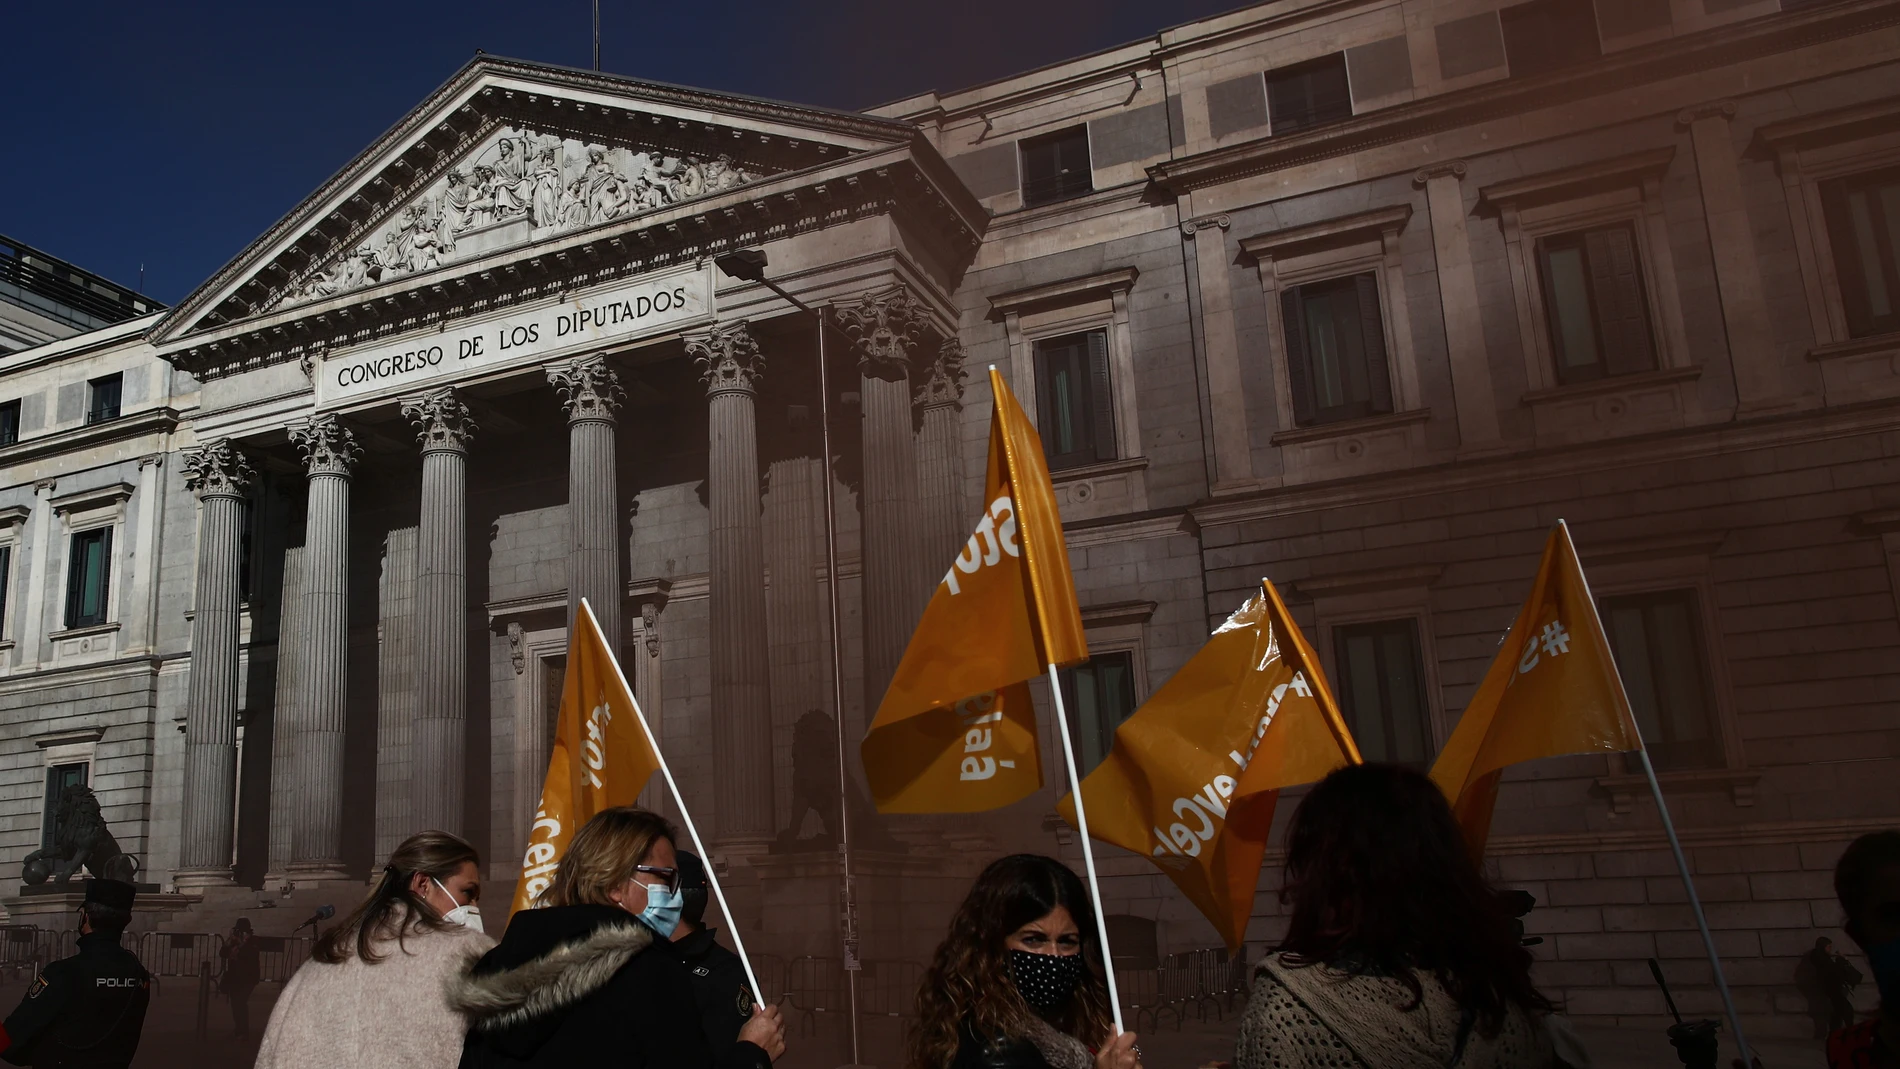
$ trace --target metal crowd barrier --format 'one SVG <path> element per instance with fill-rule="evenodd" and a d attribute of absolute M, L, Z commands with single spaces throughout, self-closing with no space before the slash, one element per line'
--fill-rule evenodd
<path fill-rule="evenodd" d="M 916 962 L 896 960 L 867 960 L 860 979 L 859 990 L 859 1015 L 906 1018 L 915 1017 L 917 991 L 925 968 Z"/>
<path fill-rule="evenodd" d="M 1166 955 L 1153 967 L 1118 966 L 1117 976 L 1124 1007 L 1140 1029 L 1144 1017 L 1151 1028 L 1158 1028 L 1162 1014 L 1171 1014 L 1179 1031 L 1191 1009 L 1200 1021 L 1206 1021 L 1210 1007 L 1219 1021 L 1247 998 L 1248 969 L 1244 954 L 1230 956 L 1224 948 L 1209 948 Z"/>
<path fill-rule="evenodd" d="M 808 1030 L 815 1035 L 817 1014 L 837 1011 L 843 1007 L 842 986 L 838 962 L 833 959 L 805 955 L 793 959 L 789 964 L 785 1003 L 801 1014 L 801 1035 Z"/>

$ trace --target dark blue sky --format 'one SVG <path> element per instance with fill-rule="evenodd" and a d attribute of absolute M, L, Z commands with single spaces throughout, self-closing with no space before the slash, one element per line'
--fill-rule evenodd
<path fill-rule="evenodd" d="M 4 16 L 9 92 L 0 123 L 0 232 L 132 287 L 144 264 L 144 291 L 166 302 L 178 301 L 460 67 L 476 51 L 583 67 L 590 64 L 590 0 L 465 0 L 427 5 L 350 0 L 292 4 L 247 2 L 138 3 L 54 1 L 10 3 Z M 811 3 L 602 0 L 602 67 L 610 72 L 842 108 L 862 108 L 930 89 L 952 90 L 1139 38 L 1170 25 L 1235 6 L 1238 0 L 960 0 L 928 6 L 863 0 Z"/>

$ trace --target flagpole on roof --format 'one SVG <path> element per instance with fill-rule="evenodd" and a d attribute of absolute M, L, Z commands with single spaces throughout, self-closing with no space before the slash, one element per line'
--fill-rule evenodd
<path fill-rule="evenodd" d="M 601 70 L 600 63 L 600 13 L 599 0 L 593 0 L 592 9 L 593 69 L 597 71 Z"/>
<path fill-rule="evenodd" d="M 1641 743 L 1640 727 L 1632 715 L 1630 725 L 1639 743 L 1636 753 L 1655 802 L 1708 957 L 1715 982 L 1736 1040 L 1743 1066 L 1754 1064 L 1728 983 L 1688 866 L 1685 855 L 1646 746 Z M 1606 634 L 1594 596 L 1590 589 L 1587 576 L 1579 565 L 1577 571 L 1599 632 Z M 1616 685 L 1628 705 L 1627 695 L 1619 668 L 1615 673 Z M 1575 549 L 1565 520 L 1559 519 L 1557 524 L 1564 529 L 1566 540 Z"/>
<path fill-rule="evenodd" d="M 739 957 L 756 1004 L 761 1007 L 767 1005 L 743 942 L 737 921 L 724 896 L 712 855 L 707 851 L 662 751 L 616 658 L 603 641 L 607 660 L 634 708 L 635 717 L 679 810 L 681 820 L 697 853 L 704 863 L 709 885 L 727 922 L 727 929 Z M 580 604 L 590 627 L 599 633 L 599 625 L 586 598 L 582 598 Z"/>

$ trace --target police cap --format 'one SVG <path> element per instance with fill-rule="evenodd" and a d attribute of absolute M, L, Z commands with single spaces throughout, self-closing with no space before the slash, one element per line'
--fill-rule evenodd
<path fill-rule="evenodd" d="M 101 879 L 88 879 L 85 884 L 84 903 L 93 903 L 110 908 L 130 912 L 133 908 L 136 890 L 133 884 L 117 880 Z"/>

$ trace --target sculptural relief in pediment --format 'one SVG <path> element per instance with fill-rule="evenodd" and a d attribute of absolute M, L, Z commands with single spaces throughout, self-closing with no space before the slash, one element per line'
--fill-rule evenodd
<path fill-rule="evenodd" d="M 725 156 L 703 159 L 594 143 L 505 126 L 458 162 L 421 195 L 337 257 L 293 286 L 285 304 L 306 303 L 450 264 L 475 260 L 489 253 L 727 190 L 760 178 Z"/>

